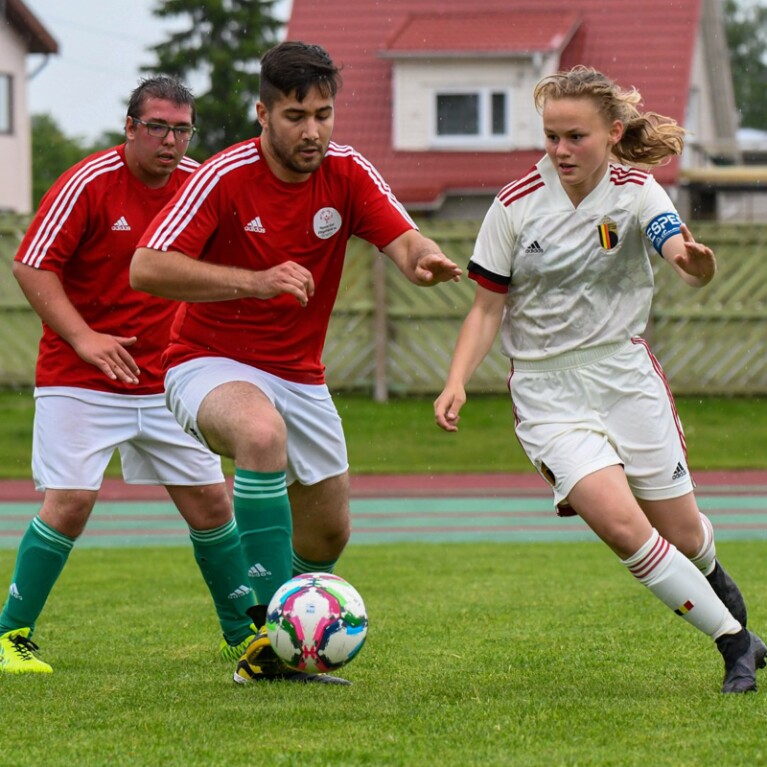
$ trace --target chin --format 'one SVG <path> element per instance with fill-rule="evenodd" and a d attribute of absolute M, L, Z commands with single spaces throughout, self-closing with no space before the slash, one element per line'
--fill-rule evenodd
<path fill-rule="evenodd" d="M 317 170 L 320 166 L 322 162 L 323 156 L 319 156 L 319 157 L 312 161 L 304 163 L 300 165 L 301 172 L 306 173 L 311 173 Z"/>

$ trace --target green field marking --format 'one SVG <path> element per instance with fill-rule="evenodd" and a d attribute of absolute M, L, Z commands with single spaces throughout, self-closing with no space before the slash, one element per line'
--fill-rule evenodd
<path fill-rule="evenodd" d="M 402 542 L 478 542 L 593 541 L 597 539 L 579 517 L 557 518 L 549 496 L 503 498 L 469 497 L 367 498 L 351 500 L 353 529 L 351 542 L 355 544 Z M 78 547 L 180 546 L 189 544 L 186 524 L 169 502 L 140 502 L 114 501 L 98 503 Z M 706 495 L 698 493 L 699 504 L 716 528 L 717 540 L 767 539 L 767 495 Z M 0 549 L 16 548 L 30 520 L 39 510 L 39 503 L 0 503 Z"/>
<path fill-rule="evenodd" d="M 707 496 L 700 494 L 696 494 L 697 501 L 699 506 L 702 511 L 728 509 L 754 509 L 767 513 L 767 495 L 735 495 L 729 496 L 725 495 L 711 496 Z"/>
<path fill-rule="evenodd" d="M 429 513 L 462 512 L 525 511 L 544 511 L 553 512 L 553 501 L 548 497 L 519 497 L 507 498 L 463 497 L 450 498 L 440 497 L 398 498 L 352 499 L 353 510 L 358 513 L 369 514 L 378 512 L 390 514 L 410 514 L 414 512 Z"/>

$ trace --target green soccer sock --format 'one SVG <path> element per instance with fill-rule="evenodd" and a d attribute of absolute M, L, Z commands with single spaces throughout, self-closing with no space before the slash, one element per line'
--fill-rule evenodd
<path fill-rule="evenodd" d="M 292 560 L 293 576 L 306 573 L 320 572 L 333 573 L 336 564 L 338 560 L 325 561 L 321 562 L 317 561 L 313 561 L 303 558 L 294 551 Z"/>
<path fill-rule="evenodd" d="M 244 556 L 236 523 L 232 518 L 226 525 L 210 530 L 189 530 L 195 558 L 212 597 L 224 637 L 230 645 L 237 645 L 252 633 L 250 628 L 251 620 L 246 610 L 254 605 L 254 595 L 249 583 Z"/>
<path fill-rule="evenodd" d="M 235 517 L 240 536 L 249 578 L 259 604 L 267 604 L 276 590 L 292 576 L 292 524 L 290 504 L 288 498 L 285 472 L 255 472 L 235 467 L 233 504 Z"/>
<path fill-rule="evenodd" d="M 30 523 L 23 537 L 18 550 L 15 568 L 7 600 L 0 616 L 0 634 L 17 628 L 30 627 L 32 633 L 49 595 L 64 567 L 75 540 L 55 530 L 36 516 Z"/>

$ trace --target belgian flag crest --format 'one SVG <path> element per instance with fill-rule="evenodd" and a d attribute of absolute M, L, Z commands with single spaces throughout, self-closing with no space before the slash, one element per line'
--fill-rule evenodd
<path fill-rule="evenodd" d="M 606 216 L 597 227 L 598 236 L 601 248 L 607 251 L 612 250 L 617 247 L 619 240 L 617 226 L 616 222 Z"/>

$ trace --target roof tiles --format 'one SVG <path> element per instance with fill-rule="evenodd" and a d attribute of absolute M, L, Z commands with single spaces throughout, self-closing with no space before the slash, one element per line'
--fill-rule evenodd
<path fill-rule="evenodd" d="M 684 121 L 701 0 L 643 0 L 642 4 L 603 0 L 521 0 L 475 0 L 469 12 L 465 0 L 294 0 L 288 30 L 288 38 L 323 45 L 342 69 L 344 86 L 336 101 L 337 109 L 334 140 L 353 145 L 378 168 L 403 203 L 415 207 L 432 205 L 449 190 L 494 191 L 525 172 L 540 157 L 541 151 L 481 152 L 395 151 L 392 146 L 392 57 L 403 55 L 494 55 L 557 50 L 562 43 L 561 67 L 586 64 L 599 69 L 625 87 L 635 86 L 642 94 L 648 109 Z M 653 172 L 661 183 L 675 183 L 679 168 L 675 161 Z"/>

